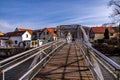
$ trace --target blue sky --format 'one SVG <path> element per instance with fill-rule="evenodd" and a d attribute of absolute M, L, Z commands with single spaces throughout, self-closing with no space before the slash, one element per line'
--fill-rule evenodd
<path fill-rule="evenodd" d="M 108 6 L 108 4 L 109 0 L 0 0 L 0 31 L 5 32 L 12 31 L 17 27 L 21 27 L 33 29 L 38 29 L 46 27 L 54 27 L 59 25 L 70 24 L 80 24 L 90 26 L 98 25 L 102 25 L 104 23 L 112 22 L 111 21 L 109 17 L 111 13 L 111 9 Z"/>

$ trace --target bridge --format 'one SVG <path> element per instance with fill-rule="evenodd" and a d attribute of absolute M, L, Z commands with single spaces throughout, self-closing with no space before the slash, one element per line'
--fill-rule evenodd
<path fill-rule="evenodd" d="M 65 38 L 61 38 L 55 41 L 47 43 L 39 47 L 37 47 L 21 53 L 0 61 L 0 80 L 120 80 L 120 65 L 117 64 L 109 58 L 92 47 L 89 41 L 85 31 L 83 27 L 79 26 L 81 27 L 77 27 L 76 32 L 76 38 L 74 42 L 68 43 L 67 42 Z"/>

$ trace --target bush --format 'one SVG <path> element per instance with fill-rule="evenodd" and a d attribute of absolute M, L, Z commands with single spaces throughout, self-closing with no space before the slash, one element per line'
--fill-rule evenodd
<path fill-rule="evenodd" d="M 116 38 L 113 38 L 109 40 L 106 42 L 110 45 L 117 45 L 117 43 L 118 43 Z"/>
<path fill-rule="evenodd" d="M 12 46 L 13 42 L 12 40 L 7 40 L 6 43 L 10 46 Z"/>
<path fill-rule="evenodd" d="M 118 54 L 119 51 L 120 53 L 120 48 L 112 46 L 113 45 L 108 45 L 98 44 L 93 47 L 102 53 L 105 54 L 115 55 L 113 54 Z"/>

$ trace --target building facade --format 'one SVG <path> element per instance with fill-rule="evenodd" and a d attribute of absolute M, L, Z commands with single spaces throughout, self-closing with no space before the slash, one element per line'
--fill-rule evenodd
<path fill-rule="evenodd" d="M 27 46 L 30 45 L 31 37 L 32 35 L 27 31 L 18 31 L 14 32 L 9 32 L 4 35 L 4 37 L 8 38 L 8 41 L 9 39 L 12 43 L 11 42 L 12 47 L 16 46 L 16 47 L 21 45 L 21 44 L 23 41 L 25 45 L 23 46 Z"/>

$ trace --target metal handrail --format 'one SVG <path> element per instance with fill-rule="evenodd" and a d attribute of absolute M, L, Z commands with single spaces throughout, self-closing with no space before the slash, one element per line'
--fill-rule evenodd
<path fill-rule="evenodd" d="M 29 50 L 16 55 L 10 57 L 0 61 L 0 68 L 2 65 L 3 64 L 12 60 L 14 60 L 14 59 L 26 54 L 27 53 L 28 53 L 35 50 L 40 49 L 42 47 L 50 44 L 55 42 L 57 41 L 54 41 L 47 43 L 39 47 L 34 48 Z"/>
<path fill-rule="evenodd" d="M 50 54 L 54 52 L 57 48 L 56 48 L 46 56 L 39 62 L 27 72 L 18 80 L 22 80 L 34 70 L 34 68 L 35 68 L 45 60 Z M 64 44 L 64 43 L 58 46 L 59 47 Z"/>
<path fill-rule="evenodd" d="M 117 70 L 120 70 L 120 65 L 119 65 L 115 62 L 100 52 L 91 46 L 90 46 L 85 43 L 84 43 L 88 49 L 96 53 L 97 54 L 94 54 L 99 56 L 107 62 L 113 67 Z"/>
<path fill-rule="evenodd" d="M 95 78 L 95 80 L 106 80 L 106 78 L 110 78 L 117 80 L 120 80 L 120 65 L 119 65 L 115 62 L 100 52 L 91 46 L 91 42 L 90 44 L 89 39 L 86 32 L 85 31 L 82 26 L 80 27 L 78 27 L 77 34 L 77 38 L 78 42 L 76 42 L 81 44 L 78 44 L 80 48 L 80 49 L 82 52 L 85 58 L 87 63 L 88 63 L 88 65 L 90 68 Z M 102 68 L 104 71 L 104 69 L 108 71 L 106 72 L 110 74 L 107 75 L 107 77 L 104 75 L 103 76 L 104 72 L 103 70 L 102 72 Z"/>
<path fill-rule="evenodd" d="M 94 62 L 92 63 L 91 64 L 91 60 L 93 57 L 96 61 L 97 59 L 97 62 L 100 64 L 98 65 L 102 65 L 104 69 L 105 68 L 108 72 L 109 74 L 110 72 L 113 77 L 114 79 L 115 77 L 115 80 L 117 79 L 118 80 L 120 79 L 120 65 L 119 65 L 115 62 L 100 52 L 91 46 L 86 44 L 84 41 L 77 39 L 77 43 L 79 43 L 79 45 L 78 45 L 80 48 L 87 61 L 88 65 L 90 68 L 95 78 L 95 80 L 97 79 L 98 80 L 103 80 L 101 79 L 100 78 L 98 74 L 95 74 L 98 72 L 94 71 L 94 64 L 93 66 Z M 102 73 L 104 73 L 103 70 Z M 105 76 L 104 78 L 106 79 Z M 97 76 L 99 77 L 96 77 Z"/>
<path fill-rule="evenodd" d="M 48 51 L 46 50 L 50 49 L 50 53 L 51 53 L 56 50 L 59 46 L 63 45 L 64 42 L 65 44 L 65 40 L 61 39 L 54 41 L 43 45 L 39 47 L 26 51 L 17 55 L 13 56 L 8 59 L 3 60 L 1 63 L 2 64 L 4 64 L 0 66 L 1 68 L 0 67 L 0 72 L 3 77 L 3 80 L 5 80 L 5 76 L 6 74 L 5 73 L 14 68 L 18 66 L 19 65 L 20 65 L 25 62 L 31 59 L 34 59 L 38 54 L 38 56 L 46 54 L 44 55 L 46 55 L 45 59 L 47 59 L 48 58 L 50 54 L 49 55 L 49 51 L 47 52 L 44 51 Z M 33 64 L 31 68 L 30 66 L 32 65 L 29 65 L 29 67 L 28 71 L 32 69 L 34 69 L 35 64 L 34 66 Z M 34 51 L 32 50 L 38 50 L 34 52 L 32 52 L 30 51 Z M 43 60 L 39 61 L 41 62 L 45 61 Z"/>

